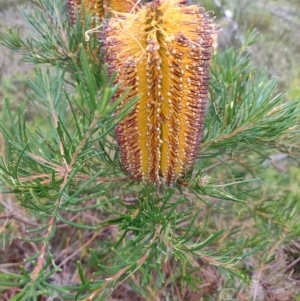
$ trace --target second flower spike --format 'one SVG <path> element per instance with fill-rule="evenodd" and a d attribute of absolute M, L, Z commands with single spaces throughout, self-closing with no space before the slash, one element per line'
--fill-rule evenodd
<path fill-rule="evenodd" d="M 76 11 L 78 11 L 81 17 L 83 23 L 84 15 L 84 11 L 90 13 L 91 15 L 95 15 L 97 17 L 101 20 L 106 17 L 109 12 L 113 10 L 120 12 L 129 12 L 135 7 L 137 0 L 67 0 L 67 7 L 72 26 L 76 21 Z"/>
<path fill-rule="evenodd" d="M 157 184 L 163 181 L 167 186 L 172 186 L 176 179 L 183 176 L 191 167 L 197 156 L 203 132 L 208 92 L 209 66 L 211 55 L 213 27 L 211 21 L 201 7 L 183 5 L 181 0 L 156 0 L 144 6 L 136 14 L 120 14 L 114 12 L 105 30 L 104 36 L 105 55 L 111 72 L 117 71 L 117 82 L 122 83 L 116 97 L 120 96 L 128 86 L 132 89 L 125 102 L 139 95 L 139 100 L 132 111 L 117 127 L 117 140 L 120 148 L 121 160 L 126 171 L 136 180 L 146 180 Z"/>

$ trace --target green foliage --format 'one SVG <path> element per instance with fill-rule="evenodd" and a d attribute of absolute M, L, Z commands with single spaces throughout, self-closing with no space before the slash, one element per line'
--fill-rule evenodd
<path fill-rule="evenodd" d="M 35 119 L 27 119 L 26 102 L 13 111 L 10 99 L 5 98 L 0 123 L 0 138 L 3 142 L 0 161 L 0 181 L 3 200 L 7 205 L 10 197 L 15 198 L 16 206 L 24 211 L 21 221 L 26 225 L 26 233 L 18 229 L 12 223 L 0 224 L 1 245 L 4 250 L 13 239 L 13 233 L 20 234 L 23 242 L 35 246 L 25 259 L 24 265 L 13 271 L 2 270 L 0 260 L 0 293 L 12 287 L 17 290 L 11 300 L 37 300 L 41 297 L 58 296 L 64 300 L 104 300 L 126 281 L 137 294 L 149 300 L 155 295 L 174 300 L 179 299 L 188 291 L 202 293 L 208 299 L 226 294 L 217 288 L 208 290 L 198 288 L 204 283 L 214 284 L 206 279 L 209 270 L 217 279 L 221 273 L 229 279 L 228 288 L 236 281 L 247 282 L 248 275 L 243 266 L 244 260 L 257 252 L 263 253 L 261 264 L 272 260 L 276 243 L 294 239 L 300 235 L 299 210 L 300 202 L 297 188 L 278 191 L 290 181 L 289 177 L 282 183 L 277 171 L 265 166 L 268 158 L 276 151 L 296 160 L 299 152 L 299 133 L 300 99 L 289 99 L 289 93 L 275 95 L 276 83 L 252 65 L 246 44 L 238 51 L 229 48 L 216 54 L 212 62 L 210 100 L 204 137 L 197 165 L 184 179 L 179 179 L 174 188 L 156 187 L 147 183 L 136 183 L 126 175 L 120 162 L 114 132 L 115 125 L 129 113 L 137 99 L 121 106 L 123 95 L 112 103 L 111 101 L 119 86 L 108 76 L 107 67 L 102 61 L 96 35 L 86 44 L 80 22 L 72 29 L 67 22 L 64 1 L 33 0 L 34 7 L 25 11 L 24 16 L 33 30 L 31 37 L 22 39 L 15 28 L 0 34 L 0 42 L 15 51 L 21 52 L 24 60 L 34 64 L 47 64 L 48 68 L 36 69 L 33 78 L 29 79 L 29 100 L 36 109 L 36 117 L 44 123 L 36 126 Z M 3 220 L 20 219 L 19 215 L 2 204 L 0 208 Z M 71 279 L 56 279 L 68 272 Z M 292 168 L 289 175 L 298 175 L 296 170 Z M 263 173 L 266 168 L 273 170 L 268 174 Z M 90 20 L 86 17 L 87 28 Z M 252 42 L 251 35 L 246 41 Z M 118 105 L 118 115 L 114 114 Z"/>
<path fill-rule="evenodd" d="M 293 137 L 297 137 L 299 131 L 296 126 L 298 122 L 299 103 L 293 99 L 287 101 L 288 94 L 283 94 L 275 95 L 276 83 L 275 79 L 268 79 L 267 75 L 262 72 L 256 76 L 256 69 L 250 65 L 250 58 L 248 53 L 243 51 L 233 53 L 232 49 L 226 49 L 223 53 L 216 56 L 212 66 L 211 93 L 211 106 L 206 123 L 209 130 L 207 130 L 202 147 L 202 152 L 206 153 L 211 149 L 223 150 L 227 151 L 233 149 L 262 148 L 267 146 L 270 150 L 279 146 L 281 137 L 284 137 L 285 141 L 291 141 Z M 294 128 L 290 125 L 295 125 Z"/>

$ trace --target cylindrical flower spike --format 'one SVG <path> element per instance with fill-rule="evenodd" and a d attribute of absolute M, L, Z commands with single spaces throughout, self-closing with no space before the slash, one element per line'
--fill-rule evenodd
<path fill-rule="evenodd" d="M 74 25 L 76 21 L 76 9 L 80 14 L 83 22 L 84 13 L 82 9 L 84 6 L 85 11 L 91 14 L 97 16 L 101 20 L 106 16 L 109 11 L 114 10 L 120 12 L 129 12 L 135 7 L 137 0 L 67 0 L 67 7 L 70 19 L 72 25 Z"/>
<path fill-rule="evenodd" d="M 67 7 L 71 25 L 74 25 L 76 21 L 76 11 L 78 11 L 80 15 L 82 22 L 83 22 L 84 17 L 84 13 L 83 8 L 91 14 L 95 15 L 99 18 L 101 18 L 104 16 L 104 12 L 103 1 L 101 0 L 67 0 Z"/>
<path fill-rule="evenodd" d="M 120 148 L 121 159 L 125 169 L 134 180 L 146 180 L 158 184 L 162 180 L 168 186 L 172 186 L 176 179 L 183 176 L 191 167 L 198 153 L 203 131 L 208 92 L 209 64 L 211 57 L 213 26 L 207 15 L 202 8 L 195 6 L 186 6 L 179 0 L 155 0 L 141 8 L 136 14 L 122 14 L 114 12 L 105 30 L 104 36 L 105 54 L 111 72 L 117 71 L 117 81 L 122 84 L 116 96 L 120 96 L 126 88 L 131 87 L 131 94 L 123 101 L 125 102 L 138 95 L 139 99 L 133 110 L 117 127 L 117 141 Z"/>

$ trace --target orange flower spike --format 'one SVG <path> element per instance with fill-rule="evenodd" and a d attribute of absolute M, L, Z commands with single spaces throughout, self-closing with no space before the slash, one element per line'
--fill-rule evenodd
<path fill-rule="evenodd" d="M 114 10 L 121 12 L 130 12 L 136 4 L 136 0 L 66 0 L 67 6 L 68 11 L 72 26 L 76 21 L 76 10 L 78 10 L 81 16 L 82 21 L 84 15 L 82 8 L 84 6 L 85 10 L 99 18 L 101 20 L 107 15 L 109 11 Z"/>
<path fill-rule="evenodd" d="M 104 15 L 104 13 L 103 0 L 67 0 L 67 7 L 70 19 L 72 25 L 74 25 L 76 21 L 76 11 L 78 11 L 80 15 L 82 22 L 84 18 L 84 13 L 82 9 L 84 7 L 85 10 L 101 19 Z"/>
<path fill-rule="evenodd" d="M 120 14 L 113 12 L 104 34 L 105 55 L 111 72 L 117 70 L 117 77 L 116 81 L 121 83 L 121 87 L 115 97 L 119 97 L 127 87 L 131 87 L 131 91 L 124 103 L 138 94 L 139 100 L 133 110 L 117 127 L 117 139 L 120 149 L 121 160 L 125 169 L 134 180 L 146 180 L 158 184 L 162 180 L 167 186 L 172 186 L 176 179 L 183 176 L 193 164 L 197 156 L 203 132 L 208 92 L 209 64 L 211 57 L 213 26 L 207 15 L 201 7 L 183 5 L 180 0 L 155 0 L 143 6 L 136 14 Z"/>

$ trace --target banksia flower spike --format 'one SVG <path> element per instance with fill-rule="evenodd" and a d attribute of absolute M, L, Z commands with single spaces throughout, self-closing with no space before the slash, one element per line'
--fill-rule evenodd
<path fill-rule="evenodd" d="M 105 53 L 110 72 L 118 71 L 116 81 L 121 83 L 121 87 L 115 97 L 119 97 L 127 87 L 131 87 L 131 92 L 124 101 L 125 102 L 138 95 L 139 99 L 133 110 L 117 127 L 117 141 L 120 148 L 121 159 L 125 169 L 134 180 L 146 180 L 158 184 L 162 181 L 170 187 L 178 177 L 182 177 L 191 167 L 198 153 L 203 131 L 208 92 L 209 66 L 211 55 L 213 27 L 206 13 L 198 6 L 187 6 L 178 0 L 155 0 L 144 6 L 135 14 L 121 14 L 114 11 L 104 32 Z"/>
<path fill-rule="evenodd" d="M 74 25 L 76 21 L 76 9 L 80 13 L 82 21 L 84 17 L 84 13 L 82 9 L 84 7 L 85 11 L 86 11 L 102 20 L 107 14 L 111 10 L 122 12 L 130 12 L 135 5 L 137 0 L 67 0 L 67 7 L 70 19 L 72 25 Z"/>

